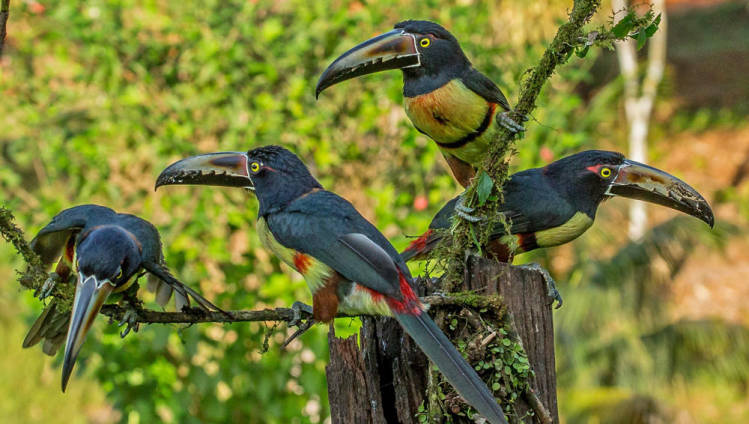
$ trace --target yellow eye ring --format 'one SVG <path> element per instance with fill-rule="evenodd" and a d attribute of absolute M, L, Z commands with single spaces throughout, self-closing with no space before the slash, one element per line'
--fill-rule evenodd
<path fill-rule="evenodd" d="M 115 278 L 116 279 L 120 279 L 123 275 L 123 270 L 122 272 L 121 268 L 118 274 Z"/>
<path fill-rule="evenodd" d="M 254 173 L 258 172 L 260 169 L 260 164 L 257 162 L 252 162 L 250 165 L 250 170 Z"/>
<path fill-rule="evenodd" d="M 600 174 L 602 177 L 607 178 L 611 176 L 612 172 L 610 168 L 605 167 L 601 169 Z"/>
<path fill-rule="evenodd" d="M 422 38 L 420 41 L 420 46 L 424 48 L 428 47 L 431 43 L 430 39 L 428 38 Z"/>

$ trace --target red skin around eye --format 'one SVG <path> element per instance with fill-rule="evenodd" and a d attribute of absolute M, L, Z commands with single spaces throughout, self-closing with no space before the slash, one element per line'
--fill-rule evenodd
<path fill-rule="evenodd" d="M 600 164 L 598 165 L 597 165 L 586 167 L 586 169 L 594 173 L 599 173 L 600 168 L 604 165 Z"/>

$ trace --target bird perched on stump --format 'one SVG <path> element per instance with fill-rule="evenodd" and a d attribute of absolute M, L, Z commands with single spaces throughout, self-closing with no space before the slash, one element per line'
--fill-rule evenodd
<path fill-rule="evenodd" d="M 346 200 L 331 192 L 325 190 L 296 155 L 279 146 L 265 146 L 245 152 L 230 152 L 199 155 L 172 164 L 162 172 L 155 187 L 173 184 L 200 184 L 239 187 L 253 190 L 259 201 L 257 230 L 264 245 L 286 263 L 303 275 L 313 295 L 313 317 L 315 321 L 330 322 L 338 312 L 392 315 L 440 370 L 463 398 L 492 423 L 506 423 L 504 415 L 492 393 L 425 311 L 424 307 L 412 289 L 412 277 L 405 263 L 387 239 Z"/>
<path fill-rule="evenodd" d="M 539 168 L 529 169 L 513 174 L 503 186 L 503 200 L 499 209 L 509 223 L 510 236 L 501 223 L 495 226 L 486 249 L 498 259 L 505 262 L 511 261 L 513 252 L 522 252 L 568 243 L 581 235 L 593 224 L 599 204 L 615 196 L 620 196 L 662 205 L 691 215 L 705 222 L 712 227 L 714 223 L 714 215 L 708 203 L 696 190 L 676 177 L 653 167 L 627 159 L 620 153 L 607 151 L 591 150 L 571 155 Z M 411 243 L 401 254 L 405 261 L 424 259 L 437 245 L 443 236 L 439 230 L 450 229 L 458 197 L 449 202 L 435 215 L 426 232 Z"/>
<path fill-rule="evenodd" d="M 316 97 L 328 87 L 351 78 L 386 70 L 401 69 L 404 81 L 403 90 L 406 114 L 417 129 L 435 141 L 443 154 L 455 177 L 463 187 L 467 187 L 477 168 L 483 160 L 501 125 L 514 132 L 525 130 L 509 117 L 510 106 L 505 96 L 491 80 L 473 67 L 454 36 L 439 24 L 428 21 L 409 20 L 395 24 L 395 29 L 359 44 L 336 59 L 321 75 L 316 88 Z"/>
<path fill-rule="evenodd" d="M 177 310 L 189 310 L 189 297 L 193 298 L 202 309 L 220 311 L 220 309 L 174 277 L 165 265 L 159 233 L 152 224 L 134 215 L 117 213 L 109 208 L 96 205 L 81 205 L 61 211 L 32 240 L 31 247 L 40 257 L 44 266 L 48 268 L 57 262 L 56 268 L 42 288 L 40 295 L 42 299 L 50 295 L 56 284 L 66 284 L 75 271 L 77 275 L 74 303 L 70 312 L 61 310 L 56 300 L 51 302 L 32 326 L 23 343 L 25 349 L 44 340 L 43 350 L 46 354 L 54 355 L 65 339 L 65 347 L 62 376 L 62 391 L 64 392 L 79 352 L 93 321 L 110 294 L 122 293 L 129 309 L 121 324 L 127 324 L 128 328 L 122 333 L 123 337 L 133 328 L 137 331 L 134 309 L 138 303 L 135 297 L 138 288 L 137 279 L 145 273 L 149 273 L 149 289 L 155 292 L 157 302 L 163 306 L 168 302 L 174 291 Z"/>

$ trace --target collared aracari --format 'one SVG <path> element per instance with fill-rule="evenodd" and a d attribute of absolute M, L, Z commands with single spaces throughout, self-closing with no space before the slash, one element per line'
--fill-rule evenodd
<path fill-rule="evenodd" d="M 199 155 L 176 162 L 164 170 L 158 178 L 156 187 L 173 184 L 198 184 L 241 187 L 254 191 L 259 203 L 257 229 L 262 243 L 282 260 L 303 275 L 313 295 L 313 317 L 315 321 L 330 322 L 338 312 L 392 315 L 440 370 L 463 398 L 492 423 L 506 423 L 503 412 L 491 392 L 426 312 L 424 307 L 412 290 L 412 277 L 405 263 L 389 241 L 347 201 L 335 194 L 325 190 L 296 155 L 279 146 L 265 146 L 246 152 L 230 152 Z"/>
<path fill-rule="evenodd" d="M 714 215 L 708 203 L 698 192 L 681 180 L 661 170 L 627 159 L 621 153 L 596 150 L 590 150 L 571 155 L 539 168 L 529 169 L 513 174 L 503 186 L 503 199 L 500 210 L 509 221 L 511 237 L 507 235 L 505 228 L 500 224 L 495 227 L 486 249 L 499 260 L 510 261 L 514 252 L 523 252 L 567 243 L 582 235 L 593 223 L 597 209 L 600 203 L 614 196 L 619 196 L 646 201 L 678 210 L 698 218 L 712 227 L 714 223 Z M 425 233 L 410 244 L 401 254 L 405 261 L 424 259 L 427 253 L 436 247 L 442 236 L 438 230 L 449 229 L 459 196 L 449 202 L 436 214 Z"/>
<path fill-rule="evenodd" d="M 336 59 L 321 75 L 316 88 L 316 97 L 327 87 L 348 79 L 385 70 L 402 69 L 404 82 L 403 89 L 406 113 L 416 128 L 437 143 L 455 177 L 463 187 L 467 187 L 484 157 L 501 124 L 514 132 L 524 130 L 506 115 L 510 108 L 507 99 L 497 86 L 487 77 L 474 68 L 462 50 L 456 38 L 443 27 L 433 22 L 410 20 L 396 24 L 395 29 L 359 44 Z"/>
<path fill-rule="evenodd" d="M 190 305 L 189 297 L 193 298 L 202 309 L 220 311 L 220 309 L 174 277 L 165 265 L 159 232 L 152 224 L 134 215 L 117 213 L 111 209 L 96 205 L 81 205 L 61 211 L 32 240 L 31 247 L 41 258 L 43 264 L 48 268 L 57 262 L 55 270 L 45 284 L 41 297 L 46 297 L 55 284 L 68 282 L 75 268 L 77 279 L 74 301 L 71 313 L 60 311 L 54 299 L 30 328 L 22 347 L 27 348 L 45 340 L 43 351 L 49 355 L 54 355 L 65 339 L 62 379 L 62 391 L 64 392 L 79 352 L 93 321 L 110 294 L 121 293 L 131 301 L 137 290 L 137 281 L 144 273 L 149 272 L 148 288 L 156 293 L 156 301 L 164 307 L 174 292 L 177 311 Z M 124 336 L 132 326 L 137 332 L 137 324 L 129 321 L 134 317 L 130 315 L 122 322 L 129 324 Z"/>

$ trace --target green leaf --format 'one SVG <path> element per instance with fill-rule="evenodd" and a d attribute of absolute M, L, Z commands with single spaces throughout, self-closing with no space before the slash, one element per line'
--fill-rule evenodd
<path fill-rule="evenodd" d="M 474 226 L 471 224 L 469 224 L 470 233 L 473 242 L 480 254 L 481 254 L 482 251 L 481 246 L 477 237 L 475 233 Z"/>
<path fill-rule="evenodd" d="M 635 18 L 634 12 L 629 12 L 626 16 L 619 21 L 611 30 L 615 37 L 621 38 L 627 35 L 634 26 L 634 16 Z"/>
<path fill-rule="evenodd" d="M 645 30 L 640 30 L 637 36 L 637 48 L 638 50 L 642 48 L 645 44 L 647 40 L 648 37 Z"/>
<path fill-rule="evenodd" d="M 478 202 L 479 200 L 478 206 L 483 206 L 488 198 L 491 194 L 494 183 L 490 176 L 484 171 L 482 170 L 479 176 L 479 180 L 477 186 Z"/>
<path fill-rule="evenodd" d="M 580 58 L 584 58 L 587 54 L 589 50 L 589 46 L 585 46 L 584 48 L 576 50 L 576 55 Z"/>
<path fill-rule="evenodd" d="M 652 37 L 659 27 L 659 25 L 661 21 L 661 14 L 659 14 L 654 20 L 645 30 L 646 33 L 648 37 Z"/>

